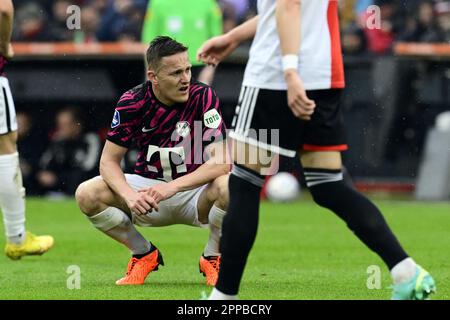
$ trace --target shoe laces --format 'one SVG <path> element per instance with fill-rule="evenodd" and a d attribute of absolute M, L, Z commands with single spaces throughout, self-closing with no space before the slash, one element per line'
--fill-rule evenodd
<path fill-rule="evenodd" d="M 127 272 L 126 274 L 127 276 L 130 275 L 130 274 L 138 261 L 140 260 L 138 259 L 133 257 L 128 264 L 127 268 Z"/>

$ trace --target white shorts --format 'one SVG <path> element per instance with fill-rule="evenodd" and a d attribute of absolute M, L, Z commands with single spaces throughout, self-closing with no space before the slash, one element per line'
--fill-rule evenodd
<path fill-rule="evenodd" d="M 206 227 L 207 225 L 202 224 L 198 219 L 198 212 L 197 205 L 199 197 L 206 185 L 194 189 L 177 193 L 172 197 L 159 203 L 159 210 L 158 212 L 154 210 L 146 215 L 138 215 L 132 214 L 132 220 L 134 224 L 144 227 L 156 227 L 167 226 L 177 224 L 182 224 L 200 227 Z M 149 179 L 135 174 L 125 174 L 126 181 L 136 191 L 143 188 L 152 186 L 166 182 L 158 180 Z"/>
<path fill-rule="evenodd" d="M 10 88 L 8 79 L 4 77 L 0 76 L 0 135 L 9 133 L 17 130 L 17 125 L 15 107 Z"/>

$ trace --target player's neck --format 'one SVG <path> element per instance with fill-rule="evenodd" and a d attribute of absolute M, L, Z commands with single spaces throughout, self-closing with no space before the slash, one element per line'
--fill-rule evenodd
<path fill-rule="evenodd" d="M 157 86 L 154 86 L 153 83 L 150 82 L 151 89 L 154 95 L 158 101 L 167 106 L 173 106 L 175 103 L 172 101 L 166 99 Z"/>

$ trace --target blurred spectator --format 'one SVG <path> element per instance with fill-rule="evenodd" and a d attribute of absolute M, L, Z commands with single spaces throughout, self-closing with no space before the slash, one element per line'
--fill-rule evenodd
<path fill-rule="evenodd" d="M 40 157 L 46 146 L 46 142 L 43 141 L 39 131 L 34 125 L 31 115 L 24 112 L 17 112 L 16 116 L 18 127 L 17 133 L 18 135 L 18 141 L 17 145 L 20 158 L 20 165 L 24 186 L 28 195 L 35 195 L 39 194 L 39 190 L 35 176 L 38 169 L 38 165 Z"/>
<path fill-rule="evenodd" d="M 40 160 L 40 170 L 37 174 L 37 180 L 44 193 L 55 192 L 72 195 L 79 184 L 83 181 L 97 174 L 98 163 L 100 151 L 100 140 L 97 134 L 93 133 L 83 133 L 84 126 L 79 111 L 74 108 L 66 108 L 59 112 L 56 117 L 56 130 L 47 149 L 42 156 Z"/>
<path fill-rule="evenodd" d="M 253 6 L 252 0 L 218 0 L 218 3 L 221 9 L 223 17 L 223 32 L 225 33 L 244 21 L 248 19 L 256 13 L 256 9 Z M 254 8 L 255 12 L 251 12 Z"/>
<path fill-rule="evenodd" d="M 357 0 L 341 0 L 343 1 L 339 1 L 339 6 L 340 22 L 341 28 L 346 28 L 350 25 L 355 23 L 357 21 L 356 18 L 355 5 L 356 7 Z"/>
<path fill-rule="evenodd" d="M 254 16 L 256 12 L 257 0 L 123 0 L 15 0 L 16 8 L 16 26 L 13 37 L 13 41 L 75 41 L 79 43 L 101 41 L 143 41 L 148 42 L 157 34 L 162 34 L 162 29 L 158 30 L 153 26 L 149 28 L 151 23 L 162 25 L 165 23 L 151 17 L 160 15 L 157 8 L 163 6 L 166 10 L 164 19 L 168 19 L 169 13 L 183 11 L 184 16 L 191 14 L 196 17 L 205 17 L 205 8 L 215 8 L 209 14 L 216 20 L 211 13 L 220 8 L 222 17 L 221 31 L 226 32 L 241 22 Z M 358 52 L 361 43 L 366 41 L 369 53 L 381 54 L 389 53 L 394 40 L 424 42 L 449 41 L 449 0 L 340 0 L 339 4 L 343 39 L 347 52 Z M 68 16 L 67 9 L 68 5 L 80 5 L 82 10 L 82 30 L 68 30 L 66 24 Z M 371 29 L 367 27 L 367 20 L 373 17 L 373 11 L 367 10 L 370 5 L 377 5 L 381 10 L 381 29 Z M 173 33 L 181 20 L 175 15 L 164 29 L 172 28 L 168 35 L 175 37 L 180 41 L 185 42 Z M 354 25 L 358 23 L 365 33 L 365 38 L 361 37 L 360 31 Z M 196 21 L 191 20 L 187 23 L 194 28 Z M 148 7 L 147 18 L 144 26 L 145 11 Z M 198 29 L 192 33 L 198 33 Z"/>
<path fill-rule="evenodd" d="M 49 27 L 59 40 L 64 41 L 72 41 L 74 36 L 74 31 L 67 28 L 67 21 L 68 15 L 67 11 L 68 7 L 73 4 L 71 0 L 55 0 L 52 6 L 52 20 L 49 24 Z"/>
<path fill-rule="evenodd" d="M 143 29 L 142 36 L 142 42 L 147 43 L 153 40 L 156 36 L 163 35 L 169 36 L 186 45 L 189 47 L 189 58 L 192 65 L 193 65 L 192 72 L 193 77 L 204 83 L 211 83 L 214 71 L 213 67 L 203 67 L 203 64 L 197 60 L 196 55 L 197 51 L 204 41 L 214 36 L 222 34 L 222 17 L 219 6 L 215 0 L 198 0 L 194 1 L 178 0 L 151 0 L 148 5 L 146 18 Z"/>
<path fill-rule="evenodd" d="M 130 36 L 135 41 L 139 41 L 147 1 L 143 0 L 110 0 L 101 15 L 102 17 L 100 25 L 97 34 L 99 41 L 117 41 L 124 38 L 129 40 Z"/>
<path fill-rule="evenodd" d="M 226 0 L 219 0 L 218 4 L 219 4 L 222 13 L 223 25 L 223 33 L 226 33 L 238 25 L 238 21 L 239 21 L 237 9 L 235 7 L 230 1 Z"/>
<path fill-rule="evenodd" d="M 40 5 L 40 7 L 44 9 L 47 14 L 51 12 L 52 5 L 54 1 L 55 0 L 13 0 L 14 4 L 15 7 L 18 8 L 31 3 L 35 3 Z M 77 1 L 72 1 L 75 2 Z"/>
<path fill-rule="evenodd" d="M 359 55 L 365 53 L 367 48 L 367 43 L 364 31 L 360 28 L 358 24 L 352 23 L 343 28 L 342 33 L 342 48 L 344 55 Z"/>
<path fill-rule="evenodd" d="M 37 3 L 32 2 L 24 4 L 16 10 L 15 26 L 13 36 L 13 41 L 20 42 L 42 42 L 57 41 L 59 40 L 55 33 L 49 27 L 47 21 L 48 17 L 43 8 Z"/>
<path fill-rule="evenodd" d="M 363 17 L 364 29 L 366 36 L 368 45 L 368 49 L 371 53 L 380 54 L 384 54 L 389 53 L 392 47 L 400 22 L 398 19 L 398 3 L 393 0 L 376 0 L 374 4 L 378 6 L 380 10 L 380 28 L 374 27 L 371 22 L 374 18 L 378 19 L 378 17 L 374 17 L 374 12 L 370 11 L 366 12 Z"/>
<path fill-rule="evenodd" d="M 248 10 L 250 9 L 250 4 L 248 0 L 222 0 L 219 2 L 227 2 L 231 4 L 235 11 L 238 20 L 236 21 L 239 23 L 246 18 Z"/>
<path fill-rule="evenodd" d="M 109 5 L 110 0 L 91 0 L 93 1 L 89 1 L 88 4 L 95 8 L 101 15 L 108 7 L 108 3 Z"/>
<path fill-rule="evenodd" d="M 98 11 L 95 7 L 91 6 L 84 6 L 81 10 L 81 30 L 75 30 L 75 35 L 74 39 L 76 43 L 90 43 L 98 41 L 96 33 L 97 33 L 98 27 L 100 23 L 100 17 Z"/>
<path fill-rule="evenodd" d="M 139 42 L 141 37 L 141 32 L 144 20 L 144 11 L 143 6 L 138 6 L 136 5 L 131 7 L 127 13 L 127 22 L 122 28 L 119 33 L 117 41 Z"/>
<path fill-rule="evenodd" d="M 438 29 L 434 7 L 434 1 L 422 1 L 417 7 L 412 17 L 408 17 L 403 35 L 399 36 L 399 40 L 403 41 L 414 42 L 435 42 L 439 41 Z"/>
<path fill-rule="evenodd" d="M 449 43 L 450 41 L 450 2 L 448 1 L 443 1 L 436 4 L 436 12 L 438 17 L 437 19 L 438 27 L 439 39 L 440 41 Z"/>

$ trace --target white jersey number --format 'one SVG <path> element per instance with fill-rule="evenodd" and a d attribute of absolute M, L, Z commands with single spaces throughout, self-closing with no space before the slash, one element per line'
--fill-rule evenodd
<path fill-rule="evenodd" d="M 179 156 L 181 160 L 176 162 L 181 162 L 180 164 L 174 163 L 176 165 L 175 168 L 176 174 L 185 173 L 187 172 L 187 168 L 185 162 L 186 157 L 185 152 L 183 147 L 161 148 L 157 146 L 149 145 L 146 160 L 149 162 L 154 154 L 159 152 L 160 158 L 161 166 L 163 170 L 163 179 L 168 182 L 172 180 L 171 155 L 175 154 Z M 149 171 L 157 173 L 159 172 L 155 166 L 147 165 Z"/>

